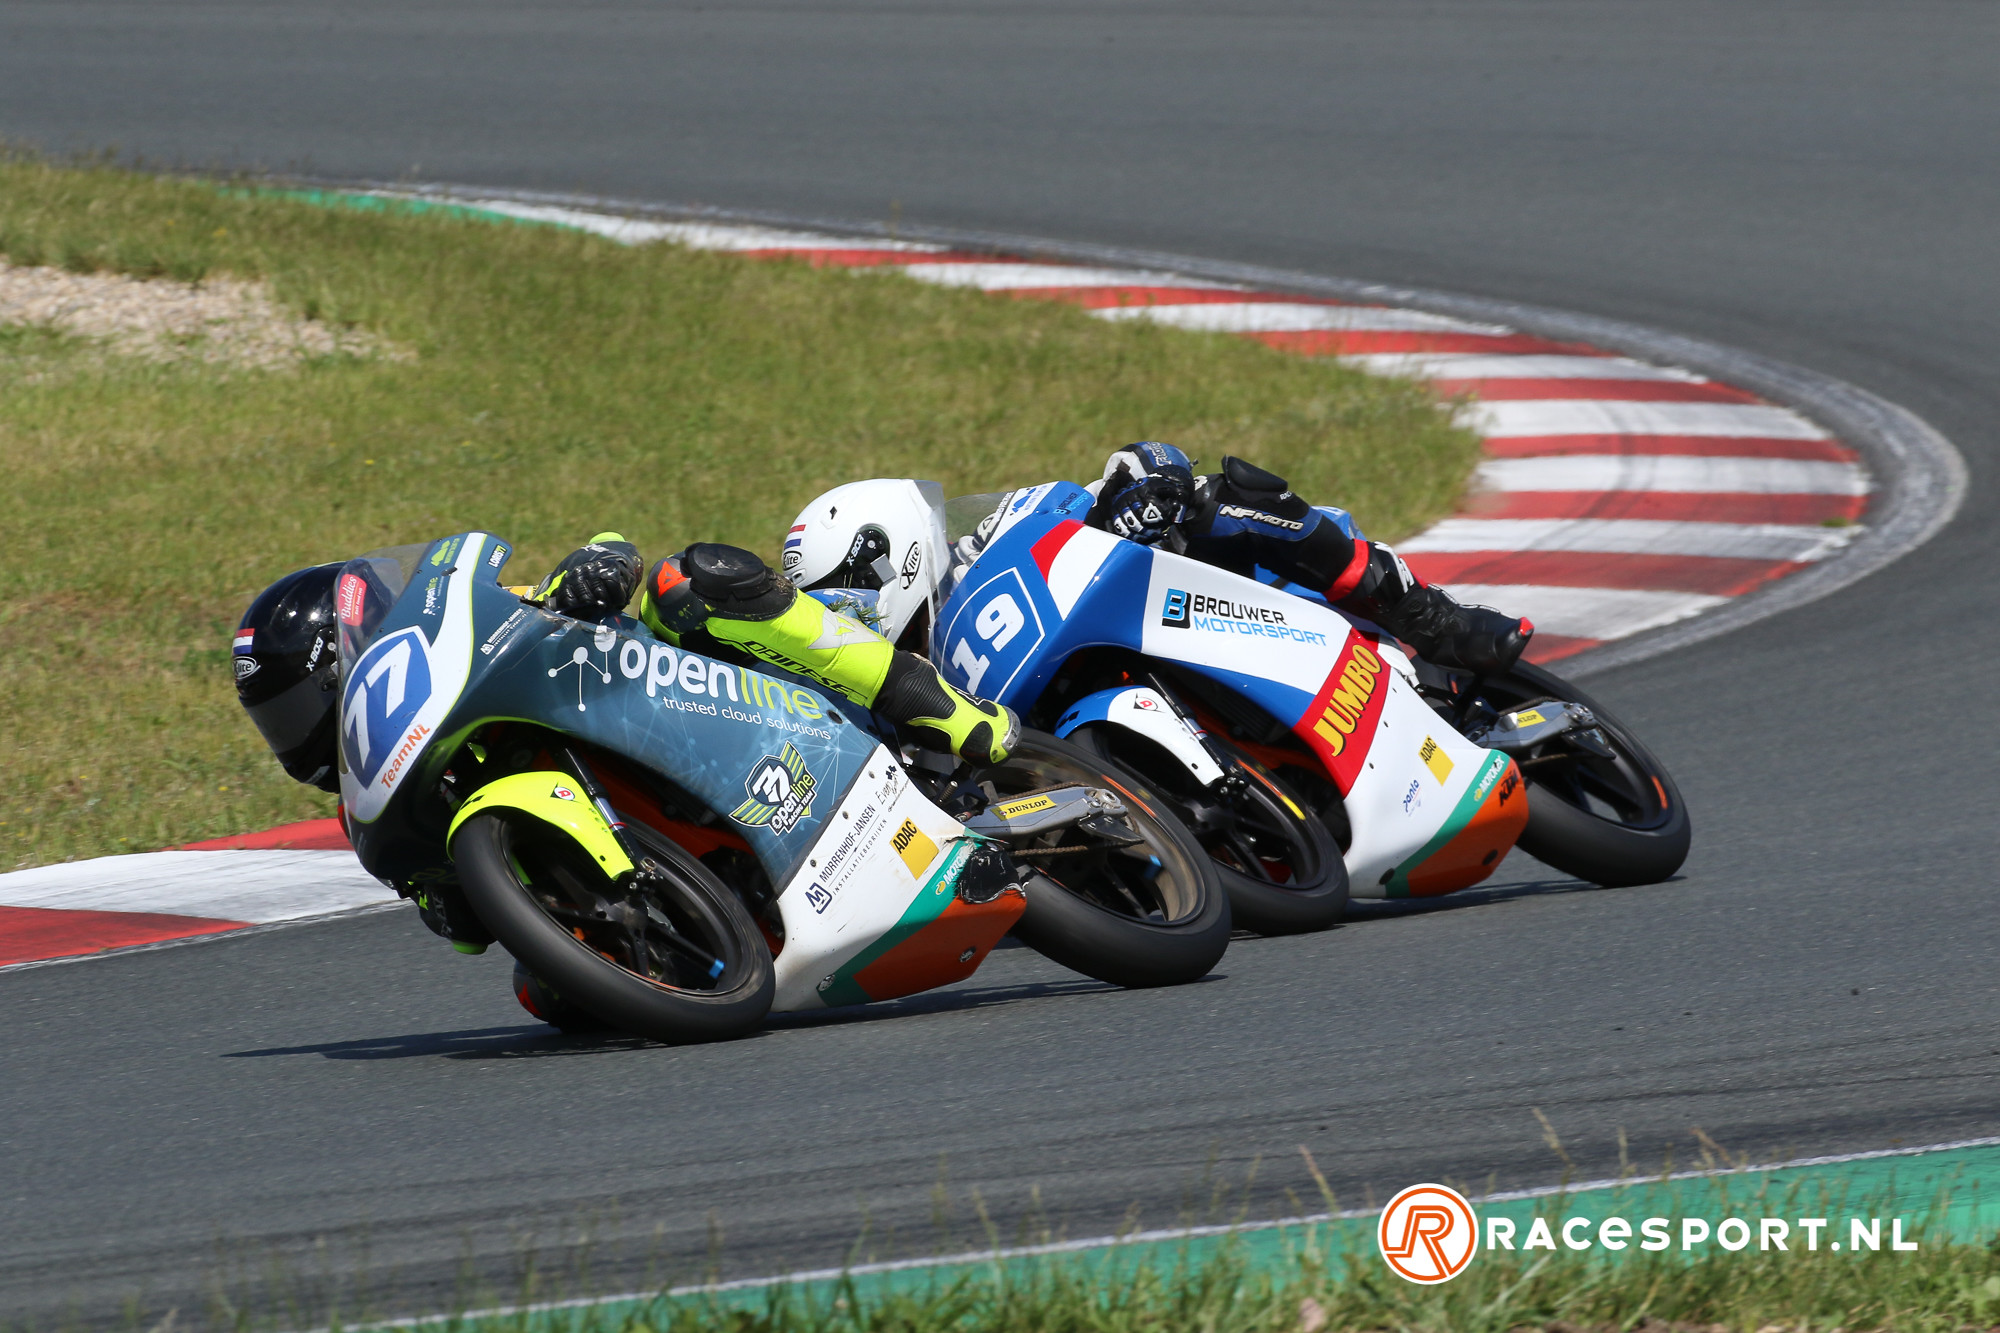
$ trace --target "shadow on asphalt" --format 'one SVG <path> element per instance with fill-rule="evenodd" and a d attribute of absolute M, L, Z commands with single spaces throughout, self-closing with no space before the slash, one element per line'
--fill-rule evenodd
<path fill-rule="evenodd" d="M 312 1055 L 334 1060 L 382 1060 L 416 1058 L 468 1060 L 524 1059 L 613 1053 L 664 1048 L 662 1043 L 620 1033 L 563 1033 L 541 1024 L 522 1025 L 411 1034 L 304 1045 L 265 1048 L 223 1053 L 220 1058 L 259 1058 Z M 971 1011 L 1019 1001 L 1118 990 L 1105 983 L 1079 978 L 1069 981 L 946 990 L 886 1002 L 807 1013 L 775 1015 L 750 1041 L 767 1032 L 871 1022 L 927 1014 Z M 1217 973 L 1197 985 L 1225 979 Z"/>

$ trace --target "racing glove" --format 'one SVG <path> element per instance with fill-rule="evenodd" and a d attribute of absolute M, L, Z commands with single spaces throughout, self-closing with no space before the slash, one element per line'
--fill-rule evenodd
<path fill-rule="evenodd" d="M 593 537 L 588 544 L 565 557 L 529 598 L 556 613 L 583 619 L 596 619 L 623 610 L 638 587 L 643 563 L 635 546 L 616 532 L 605 532 Z"/>
<path fill-rule="evenodd" d="M 1142 441 L 1114 452 L 1107 461 L 1097 501 L 1087 520 L 1090 525 L 1145 545 L 1155 544 L 1187 516 L 1197 493 L 1190 460 L 1179 448 L 1158 442 Z"/>

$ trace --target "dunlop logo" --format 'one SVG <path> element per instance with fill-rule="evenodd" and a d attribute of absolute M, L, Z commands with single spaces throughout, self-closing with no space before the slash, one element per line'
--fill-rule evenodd
<path fill-rule="evenodd" d="M 1379 686 L 1384 663 L 1365 644 L 1356 642 L 1319 719 L 1314 723 L 1314 731 L 1327 745 L 1331 755 L 1340 755 Z"/>

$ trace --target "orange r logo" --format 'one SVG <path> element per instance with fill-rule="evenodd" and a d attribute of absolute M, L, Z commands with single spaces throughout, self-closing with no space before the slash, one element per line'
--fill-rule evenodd
<path fill-rule="evenodd" d="M 1469 1202 L 1455 1191 L 1442 1185 L 1422 1184 L 1401 1191 L 1384 1209 L 1378 1225 L 1378 1245 L 1385 1261 L 1401 1277 L 1420 1284 L 1442 1283 L 1458 1275 L 1469 1263 L 1477 1248 L 1477 1218 Z"/>

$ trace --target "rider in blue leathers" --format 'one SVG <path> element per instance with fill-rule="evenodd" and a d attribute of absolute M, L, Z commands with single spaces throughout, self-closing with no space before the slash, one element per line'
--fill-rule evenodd
<path fill-rule="evenodd" d="M 1440 589 L 1421 583 L 1389 546 L 1366 540 L 1357 530 L 1293 493 L 1284 479 L 1234 457 L 1224 457 L 1220 472 L 1196 476 L 1189 456 L 1170 444 L 1144 440 L 1111 453 L 1102 480 L 1088 487 L 1097 499 L 1087 519 L 1089 525 L 1144 544 L 1162 543 L 1186 556 L 1251 577 L 1259 566 L 1285 580 L 1320 593 L 1332 604 L 1380 625 L 1436 665 L 1485 673 L 1505 671 L 1515 664 L 1534 630 L 1529 620 L 1509 618 L 1490 608 L 1460 605 Z"/>

